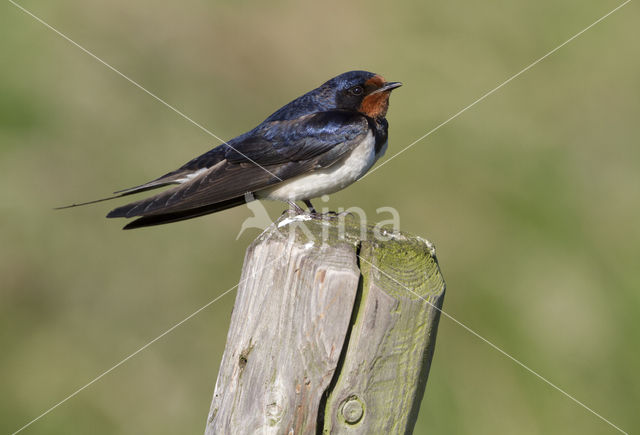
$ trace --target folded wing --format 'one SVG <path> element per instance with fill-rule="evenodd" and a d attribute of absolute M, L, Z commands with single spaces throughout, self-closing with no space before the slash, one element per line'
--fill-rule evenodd
<path fill-rule="evenodd" d="M 116 193 L 130 194 L 174 183 L 180 184 L 159 194 L 112 210 L 106 217 L 142 217 L 124 228 L 162 224 L 190 218 L 222 210 L 244 203 L 244 195 L 278 184 L 285 180 L 314 170 L 331 166 L 363 140 L 369 129 L 368 121 L 360 114 L 343 111 L 328 111 L 305 116 L 294 120 L 276 121 L 262 124 L 254 130 L 212 150 L 189 162 L 179 169 L 149 183 Z"/>

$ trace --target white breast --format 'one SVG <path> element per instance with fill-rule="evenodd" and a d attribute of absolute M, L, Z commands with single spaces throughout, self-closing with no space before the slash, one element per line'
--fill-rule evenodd
<path fill-rule="evenodd" d="M 375 138 L 370 131 L 363 141 L 339 161 L 326 169 L 318 170 L 287 180 L 271 188 L 256 193 L 256 197 L 261 198 L 286 201 L 290 200 L 294 201 L 314 198 L 326 194 L 330 194 L 347 187 L 365 174 L 386 150 L 386 142 L 377 155 L 375 151 Z"/>

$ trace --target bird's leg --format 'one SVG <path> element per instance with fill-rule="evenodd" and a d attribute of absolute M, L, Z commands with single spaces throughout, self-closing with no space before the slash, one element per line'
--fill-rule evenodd
<path fill-rule="evenodd" d="M 305 213 L 303 209 L 296 204 L 295 201 L 290 200 L 288 201 L 287 201 L 290 207 L 290 211 L 291 211 L 298 215 L 303 214 Z"/>
<path fill-rule="evenodd" d="M 308 207 L 308 211 L 313 215 L 316 215 L 317 213 L 314 207 L 310 201 L 311 200 L 306 199 L 302 201 L 304 202 L 304 204 Z"/>

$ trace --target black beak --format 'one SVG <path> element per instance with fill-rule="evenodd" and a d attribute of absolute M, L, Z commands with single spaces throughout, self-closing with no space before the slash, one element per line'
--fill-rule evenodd
<path fill-rule="evenodd" d="M 373 94 L 377 93 L 390 91 L 403 85 L 402 84 L 401 82 L 386 82 L 382 87 L 378 89 L 371 93 Z"/>

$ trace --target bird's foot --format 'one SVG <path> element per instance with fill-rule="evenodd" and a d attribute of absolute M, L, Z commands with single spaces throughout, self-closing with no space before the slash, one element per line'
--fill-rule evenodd
<path fill-rule="evenodd" d="M 337 217 L 337 213 L 330 211 L 325 213 L 317 212 L 311 202 L 307 199 L 308 200 L 303 200 L 308 209 L 309 213 L 308 213 L 312 218 L 316 219 L 325 220 L 329 220 L 334 218 Z"/>
<path fill-rule="evenodd" d="M 287 201 L 290 207 L 290 208 L 282 212 L 284 214 L 286 213 L 294 215 L 305 215 L 309 216 L 314 219 L 325 220 L 330 220 L 342 218 L 350 215 L 353 216 L 353 214 L 349 212 L 345 211 L 339 213 L 334 211 L 321 212 L 317 212 L 309 200 L 303 200 L 308 209 L 307 211 L 298 206 L 294 201 Z"/>
<path fill-rule="evenodd" d="M 342 218 L 349 216 L 353 216 L 353 214 L 349 212 L 345 211 L 339 213 L 334 211 L 328 211 L 324 213 L 316 213 L 311 215 L 319 219 L 330 220 Z"/>

